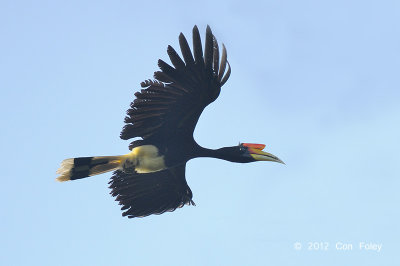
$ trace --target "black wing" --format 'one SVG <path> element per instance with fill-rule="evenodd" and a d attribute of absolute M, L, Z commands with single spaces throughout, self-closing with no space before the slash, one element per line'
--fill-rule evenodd
<path fill-rule="evenodd" d="M 157 61 L 161 71 L 155 72 L 154 76 L 155 80 L 148 80 L 140 84 L 145 88 L 135 94 L 136 98 L 131 104 L 131 108 L 127 111 L 126 124 L 121 133 L 121 139 L 140 137 L 144 140 L 150 140 L 163 141 L 168 139 L 172 136 L 183 138 L 192 136 L 199 117 L 206 106 L 215 100 L 219 95 L 221 87 L 228 79 L 231 71 L 227 58 L 226 50 L 223 45 L 221 60 L 220 60 L 218 44 L 208 25 L 206 33 L 204 57 L 201 41 L 197 25 L 193 29 L 193 56 L 186 39 L 181 32 L 179 39 L 180 47 L 184 60 L 182 60 L 175 50 L 169 45 L 167 51 L 174 68 L 161 60 Z"/>
<path fill-rule="evenodd" d="M 183 207 L 185 204 L 190 205 L 195 205 L 192 199 L 192 192 L 186 182 L 185 175 L 185 165 L 151 173 L 140 174 L 134 173 L 131 174 L 120 171 L 115 171 L 109 183 L 112 190 L 111 193 L 122 206 L 121 210 L 125 211 L 121 214 L 130 218 L 147 216 L 153 214 L 161 214 L 167 211 L 173 211 L 177 208 Z"/>

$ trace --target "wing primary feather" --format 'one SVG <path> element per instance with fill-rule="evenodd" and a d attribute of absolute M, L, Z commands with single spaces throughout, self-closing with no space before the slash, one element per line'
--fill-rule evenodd
<path fill-rule="evenodd" d="M 169 45 L 167 49 L 167 52 L 172 63 L 176 69 L 183 69 L 185 66 L 185 64 L 177 53 L 173 47 Z"/>
<path fill-rule="evenodd" d="M 173 81 L 170 77 L 161 71 L 158 71 L 154 72 L 154 78 L 158 80 L 159 81 L 167 83 L 172 83 Z"/>
<path fill-rule="evenodd" d="M 202 67 L 204 66 L 203 55 L 201 41 L 200 35 L 197 26 L 194 26 L 193 31 L 193 51 L 195 59 L 195 63 Z"/>
<path fill-rule="evenodd" d="M 218 75 L 219 69 L 219 48 L 217 39 L 213 36 L 213 68 L 213 72 L 217 75 Z"/>
<path fill-rule="evenodd" d="M 169 65 L 169 64 L 164 61 L 160 59 L 158 61 L 158 65 L 162 71 L 164 73 L 174 82 L 176 82 L 177 78 L 176 77 L 176 72 L 174 68 Z"/>
<path fill-rule="evenodd" d="M 222 53 L 220 67 L 219 71 L 218 76 L 219 81 L 221 81 L 223 77 L 225 71 L 227 60 L 227 54 L 226 49 L 223 43 L 222 45 Z"/>
<path fill-rule="evenodd" d="M 207 25 L 206 33 L 205 44 L 204 57 L 205 67 L 207 70 L 211 70 L 212 69 L 213 57 L 213 35 L 210 27 Z"/>
<path fill-rule="evenodd" d="M 231 73 L 231 68 L 229 63 L 227 60 L 228 68 L 227 73 L 226 73 L 221 82 L 221 86 L 223 86 L 229 78 L 229 77 Z"/>
<path fill-rule="evenodd" d="M 184 35 L 181 33 L 179 36 L 179 42 L 182 54 L 185 62 L 188 67 L 188 65 L 192 65 L 194 64 L 194 60 L 192 54 L 192 53 L 189 46 L 187 41 Z"/>

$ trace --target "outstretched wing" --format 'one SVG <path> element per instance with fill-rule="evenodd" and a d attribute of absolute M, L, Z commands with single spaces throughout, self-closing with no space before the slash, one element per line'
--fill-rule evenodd
<path fill-rule="evenodd" d="M 126 124 L 121 133 L 121 139 L 140 137 L 144 140 L 148 139 L 162 141 L 174 136 L 183 138 L 193 136 L 194 129 L 201 114 L 205 107 L 216 99 L 219 95 L 221 87 L 228 79 L 231 71 L 227 58 L 226 50 L 223 45 L 221 60 L 220 60 L 218 43 L 208 26 L 206 32 L 204 56 L 199 32 L 196 25 L 193 29 L 193 56 L 186 39 L 182 32 L 178 38 L 184 61 L 172 47 L 168 46 L 167 51 L 174 68 L 162 60 L 157 61 L 161 71 L 155 72 L 154 76 L 155 80 L 148 80 L 140 84 L 144 89 L 134 94 L 136 98 L 131 104 L 131 108 L 127 111 Z"/>
<path fill-rule="evenodd" d="M 195 205 L 192 199 L 192 193 L 185 179 L 185 165 L 156 172 L 141 174 L 133 173 L 131 174 L 120 171 L 115 171 L 109 183 L 112 190 L 111 193 L 122 206 L 120 209 L 124 211 L 122 215 L 130 218 L 147 216 L 153 214 L 161 214 L 167 211 L 173 211 L 177 208 L 183 207 L 185 204 L 190 205 Z"/>

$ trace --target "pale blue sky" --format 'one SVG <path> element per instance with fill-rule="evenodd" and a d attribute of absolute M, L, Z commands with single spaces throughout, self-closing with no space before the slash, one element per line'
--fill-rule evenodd
<path fill-rule="evenodd" d="M 129 1 L 4 1 L 0 1 L 0 76 L 1 96 L 0 100 L 2 180 L 0 198 L 0 265 L 399 265 L 400 137 L 400 1 L 315 1 L 200 1 L 151 1 L 144 3 Z M 118 139 L 125 113 L 141 81 L 152 77 L 158 58 L 167 59 L 166 48 L 169 43 L 177 48 L 180 31 L 191 39 L 191 29 L 197 23 L 203 36 L 208 23 L 219 41 L 225 43 L 232 68 L 232 75 L 217 101 L 205 110 L 196 129 L 195 137 L 201 145 L 212 148 L 235 145 L 239 142 L 265 143 L 268 150 L 283 159 L 288 165 L 270 163 L 236 164 L 214 159 L 198 159 L 188 162 L 187 179 L 194 194 L 195 207 L 185 207 L 174 212 L 140 219 L 123 218 L 117 204 L 109 194 L 108 181 L 110 174 L 62 184 L 55 182 L 55 172 L 62 160 L 68 157 L 127 153 L 128 142 Z M 360 241 L 382 243 L 381 252 L 357 250 Z M 330 242 L 329 251 L 307 251 L 307 242 Z M 353 244 L 354 251 L 336 251 L 335 244 L 339 241 Z M 303 250 L 297 252 L 293 247 L 295 242 L 303 243 Z"/>

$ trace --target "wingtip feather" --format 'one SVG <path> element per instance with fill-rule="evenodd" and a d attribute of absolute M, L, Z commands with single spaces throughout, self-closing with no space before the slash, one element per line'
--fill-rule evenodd
<path fill-rule="evenodd" d="M 229 63 L 227 60 L 228 68 L 228 69 L 225 75 L 221 81 L 221 86 L 223 86 L 229 78 L 231 73 L 231 68 Z"/>
<path fill-rule="evenodd" d="M 193 29 L 193 50 L 195 61 L 196 64 L 203 65 L 204 63 L 202 47 L 200 34 L 197 26 L 195 25 Z"/>
<path fill-rule="evenodd" d="M 212 69 L 213 57 L 214 52 L 213 49 L 213 35 L 210 27 L 207 25 L 205 42 L 204 57 L 205 66 L 207 70 L 208 70 Z"/>

